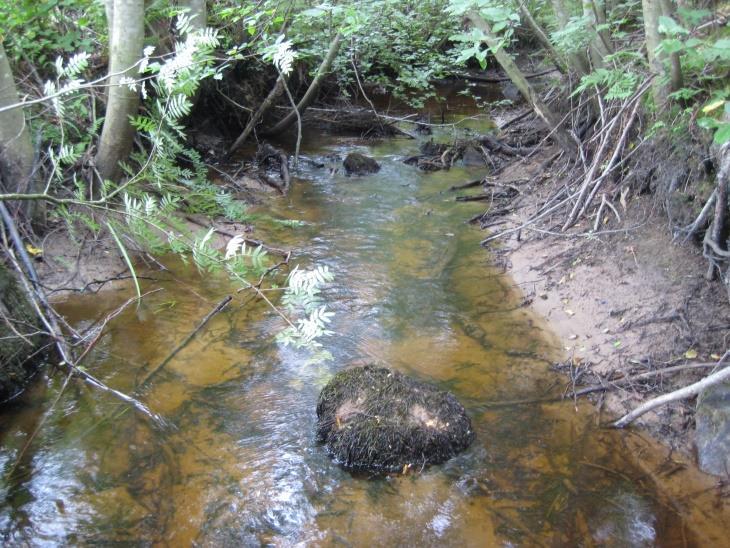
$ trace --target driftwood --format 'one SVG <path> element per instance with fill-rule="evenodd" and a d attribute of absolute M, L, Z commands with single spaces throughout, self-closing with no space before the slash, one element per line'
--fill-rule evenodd
<path fill-rule="evenodd" d="M 283 194 L 287 193 L 290 187 L 291 180 L 288 165 L 288 156 L 280 149 L 276 148 L 269 144 L 265 143 L 259 146 L 256 155 L 256 162 L 261 168 L 268 165 L 277 167 L 279 171 L 282 183 L 281 187 L 272 183 L 265 173 L 261 174 L 265 182 L 273 186 Z"/>
<path fill-rule="evenodd" d="M 305 122 L 310 126 L 316 126 L 325 128 L 332 132 L 358 135 L 364 137 L 379 137 L 402 136 L 413 138 L 411 134 L 394 125 L 395 120 L 379 114 L 372 109 L 356 108 L 310 108 L 304 117 Z"/>
<path fill-rule="evenodd" d="M 0 201 L 0 214 L 22 263 L 22 267 L 10 252 L 8 256 L 17 272 L 30 301 L 43 325 L 54 342 L 62 361 L 59 365 L 67 369 L 70 375 L 77 376 L 89 385 L 109 394 L 126 403 L 131 405 L 144 416 L 149 419 L 158 427 L 165 427 L 166 423 L 162 417 L 150 410 L 147 406 L 137 399 L 110 387 L 78 366 L 78 362 L 62 331 L 57 319 L 55 311 L 47 300 L 34 267 L 23 244 L 14 221 L 7 209 L 4 202 Z"/>

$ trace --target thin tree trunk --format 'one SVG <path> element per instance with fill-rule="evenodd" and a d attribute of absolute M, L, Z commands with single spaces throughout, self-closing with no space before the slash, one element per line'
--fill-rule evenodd
<path fill-rule="evenodd" d="M 114 0 L 112 26 L 110 30 L 110 84 L 105 118 L 95 163 L 103 180 L 115 180 L 120 174 L 119 162 L 127 158 L 131 150 L 135 131 L 129 120 L 130 116 L 136 114 L 139 104 L 139 94 L 125 85 L 119 85 L 120 79 L 124 77 L 136 78 L 138 74 L 138 67 L 131 68 L 141 59 L 144 35 L 144 0 Z"/>
<path fill-rule="evenodd" d="M 660 0 L 642 0 L 642 5 L 647 53 L 650 71 L 656 75 L 653 82 L 653 95 L 656 106 L 660 107 L 665 104 L 667 100 L 668 90 L 666 83 L 666 72 L 664 67 L 662 55 L 657 53 L 657 49 L 660 43 L 661 38 L 658 30 L 658 18 L 662 14 Z"/>
<path fill-rule="evenodd" d="M 592 64 L 594 68 L 604 67 L 603 59 L 608 53 L 596 29 L 597 25 L 597 20 L 595 8 L 592 0 L 582 0 L 583 16 L 588 19 L 592 33 L 592 37 L 589 46 L 589 50 Z"/>
<path fill-rule="evenodd" d="M 671 91 L 676 91 L 680 89 L 684 86 L 683 81 L 683 76 L 680 57 L 678 52 L 674 52 L 669 55 L 670 71 L 670 83 Z M 675 17 L 676 11 L 670 0 L 661 0 L 661 10 L 663 15 L 669 17 Z"/>
<path fill-rule="evenodd" d="M 283 132 L 296 122 L 298 116 L 297 111 L 300 117 L 309 105 L 313 102 L 325 77 L 330 70 L 339 50 L 342 40 L 342 35 L 338 33 L 331 43 L 328 53 L 319 68 L 315 77 L 306 92 L 304 96 L 293 110 L 273 127 L 261 133 L 267 136 L 275 136 Z"/>
<path fill-rule="evenodd" d="M 570 64 L 575 72 L 580 76 L 586 75 L 590 73 L 590 65 L 584 52 L 573 52 L 568 55 Z M 569 23 L 570 17 L 568 10 L 562 0 L 551 0 L 555 16 L 561 29 L 565 29 Z"/>
<path fill-rule="evenodd" d="M 563 125 L 560 117 L 554 113 L 543 102 L 509 55 L 504 50 L 498 40 L 493 34 L 489 25 L 476 11 L 468 11 L 467 16 L 473 25 L 484 33 L 485 41 L 500 65 L 536 113 L 554 132 L 554 137 L 558 143 L 569 156 L 574 157 L 577 151 L 577 147 L 573 138 Z"/>
<path fill-rule="evenodd" d="M 277 79 L 275 85 L 266 98 L 260 105 L 258 109 L 252 114 L 246 126 L 243 131 L 229 149 L 226 156 L 229 156 L 245 142 L 253 131 L 256 126 L 264 115 L 269 109 L 284 89 L 284 78 L 281 74 Z"/>
<path fill-rule="evenodd" d="M 29 193 L 38 193 L 37 182 L 33 177 L 33 165 L 34 153 L 27 122 L 22 108 L 15 108 L 0 113 L 0 176 L 8 192 Z M 18 95 L 8 58 L 0 41 L 0 108 L 19 103 Z M 29 202 L 23 205 L 23 210 L 26 215 L 32 216 L 33 202 Z"/>
<path fill-rule="evenodd" d="M 544 31 L 533 17 L 532 15 L 525 5 L 524 0 L 519 0 L 519 7 L 522 17 L 531 29 L 538 40 L 548 52 L 554 65 L 561 73 L 565 73 L 565 68 L 558 53 L 553 46 L 550 40 Z"/>

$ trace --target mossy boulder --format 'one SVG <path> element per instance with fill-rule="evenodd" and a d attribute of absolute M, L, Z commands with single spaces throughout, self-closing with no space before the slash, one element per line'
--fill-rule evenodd
<path fill-rule="evenodd" d="M 19 286 L 13 275 L 4 264 L 0 263 L 0 313 L 2 317 L 0 321 L 0 404 L 13 398 L 21 392 L 36 369 L 35 365 L 39 360 L 32 361 L 28 358 L 34 354 L 42 343 L 42 338 L 37 335 L 27 335 L 40 329 L 39 322 L 23 291 Z M 23 333 L 23 337 L 17 336 Z"/>
<path fill-rule="evenodd" d="M 471 422 L 464 408 L 452 394 L 388 369 L 366 366 L 343 370 L 335 375 L 320 393 L 317 409 L 317 437 L 336 461 L 348 469 L 387 472 L 400 471 L 409 466 L 420 467 L 426 464 L 440 464 L 468 447 L 474 438 Z"/>
<path fill-rule="evenodd" d="M 380 166 L 374 159 L 359 153 L 349 153 L 346 157 L 343 163 L 344 168 L 347 175 L 364 175 L 378 172 L 380 170 Z"/>

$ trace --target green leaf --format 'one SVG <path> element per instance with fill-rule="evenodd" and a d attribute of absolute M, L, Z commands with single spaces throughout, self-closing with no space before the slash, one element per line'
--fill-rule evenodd
<path fill-rule="evenodd" d="M 660 33 L 670 36 L 685 35 L 689 34 L 689 31 L 680 25 L 673 19 L 667 16 L 659 16 L 658 21 L 658 29 Z"/>
<path fill-rule="evenodd" d="M 724 122 L 720 124 L 715 133 L 713 141 L 717 144 L 722 145 L 729 141 L 730 141 L 730 123 Z"/>

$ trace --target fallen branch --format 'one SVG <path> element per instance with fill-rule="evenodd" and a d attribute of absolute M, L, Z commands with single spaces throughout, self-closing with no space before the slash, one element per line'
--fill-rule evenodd
<path fill-rule="evenodd" d="M 487 83 L 497 83 L 508 82 L 512 80 L 509 76 L 499 77 L 488 77 L 464 73 L 458 73 L 455 75 L 466 80 L 471 81 Z M 523 74 L 524 78 L 529 79 L 536 78 L 558 71 L 556 67 L 535 73 L 529 74 Z"/>
<path fill-rule="evenodd" d="M 319 67 L 316 75 L 305 94 L 293 110 L 275 125 L 271 128 L 261 133 L 265 136 L 275 136 L 280 134 L 290 127 L 304 112 L 314 100 L 325 77 L 329 71 L 339 50 L 342 39 L 342 35 L 338 33 L 332 41 L 330 47 L 326 56 Z"/>
<path fill-rule="evenodd" d="M 69 347 L 56 318 L 56 313 L 48 301 L 43 291 L 36 271 L 24 247 L 16 226 L 3 201 L 0 201 L 0 214 L 25 269 L 19 264 L 10 249 L 7 254 L 17 272 L 28 297 L 38 316 L 52 338 L 62 360 L 59 365 L 64 366 L 76 376 L 80 378 L 90 385 L 117 398 L 133 407 L 159 427 L 167 426 L 164 419 L 152 411 L 140 401 L 108 386 L 104 383 L 79 367 L 72 351 Z"/>
<path fill-rule="evenodd" d="M 611 425 L 616 428 L 623 428 L 644 414 L 657 408 L 673 402 L 694 396 L 708 388 L 730 379 L 730 367 L 726 367 L 719 371 L 710 375 L 699 381 L 688 386 L 649 400 L 621 418 Z M 728 351 L 713 367 L 717 367 L 721 365 L 730 352 Z"/>
<path fill-rule="evenodd" d="M 246 126 L 243 131 L 230 147 L 226 154 L 226 158 L 229 158 L 247 139 L 253 131 L 255 127 L 274 102 L 282 92 L 284 88 L 284 76 L 280 74 L 273 88 L 254 114 L 252 114 Z"/>
<path fill-rule="evenodd" d="M 612 391 L 620 388 L 624 385 L 639 381 L 650 379 L 661 375 L 680 372 L 693 369 L 712 368 L 717 367 L 718 363 L 693 363 L 678 366 L 674 366 L 630 376 L 616 379 L 601 379 L 605 384 L 591 386 L 575 391 L 569 392 L 561 396 L 529 399 L 512 400 L 497 402 L 488 402 L 482 405 L 488 408 L 495 408 L 510 407 L 520 405 L 550 403 L 555 403 L 571 399 L 598 392 L 603 392 Z"/>

